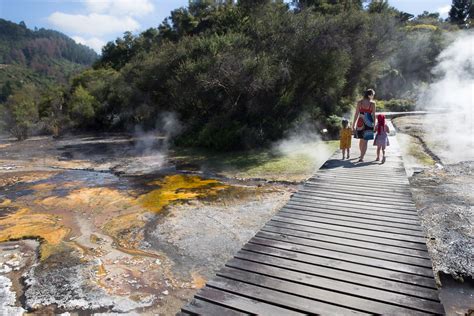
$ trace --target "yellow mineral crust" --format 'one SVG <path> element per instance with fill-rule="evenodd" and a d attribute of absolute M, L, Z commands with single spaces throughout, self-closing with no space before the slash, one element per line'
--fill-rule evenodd
<path fill-rule="evenodd" d="M 41 258 L 44 259 L 51 255 L 55 249 L 58 251 L 68 244 L 61 242 L 71 233 L 78 233 L 74 216 L 81 216 L 90 220 L 97 230 L 101 230 L 113 238 L 118 249 L 128 253 L 132 252 L 137 255 L 153 255 L 144 253 L 138 248 L 143 239 L 143 228 L 147 222 L 146 213 L 151 212 L 157 213 L 163 210 L 169 204 L 192 199 L 214 197 L 220 192 L 230 187 L 215 180 L 203 179 L 197 176 L 171 175 L 147 184 L 153 188 L 150 192 L 135 197 L 126 191 L 122 192 L 113 188 L 101 187 L 83 188 L 74 190 L 65 196 L 37 197 L 29 207 L 41 207 L 41 213 L 36 213 L 20 204 L 6 200 L 0 202 L 0 207 L 6 207 L 12 205 L 19 206 L 20 210 L 0 219 L 0 242 L 13 239 L 30 238 L 38 238 L 42 239 L 41 252 Z M 38 184 L 33 187 L 38 193 L 44 190 L 48 191 L 53 188 L 49 185 Z"/>
<path fill-rule="evenodd" d="M 38 172 L 18 172 L 2 174 L 2 176 L 0 179 L 0 186 L 7 186 L 22 182 L 25 183 L 29 183 L 47 179 L 59 173 L 55 171 L 44 171 Z M 0 163 L 7 163 L 10 161 L 4 161 L 0 160 Z"/>
<path fill-rule="evenodd" d="M 197 288 L 199 289 L 204 287 L 206 283 L 207 282 L 205 278 L 200 275 L 200 274 L 196 272 L 192 272 L 191 274 L 193 281 L 193 285 Z"/>
<path fill-rule="evenodd" d="M 194 199 L 197 198 L 202 198 L 216 195 L 218 192 L 230 187 L 212 179 L 203 179 L 198 176 L 172 175 L 173 176 L 168 176 L 161 180 L 151 182 L 149 185 L 157 185 L 161 187 L 139 197 L 140 203 L 147 209 L 151 211 L 158 212 L 173 201 Z"/>
<path fill-rule="evenodd" d="M 138 248 L 139 244 L 143 239 L 142 230 L 146 223 L 143 217 L 143 213 L 151 211 L 156 213 L 160 211 L 169 204 L 174 202 L 206 197 L 215 195 L 228 187 L 215 180 L 209 179 L 203 179 L 197 176 L 176 175 L 166 176 L 163 180 L 153 181 L 147 184 L 151 186 L 159 186 L 159 188 L 155 189 L 148 193 L 139 196 L 136 200 L 142 207 L 142 214 L 134 212 L 115 217 L 108 222 L 103 227 L 104 231 L 115 240 L 119 247 L 126 249 L 134 249 Z"/>
<path fill-rule="evenodd" d="M 10 199 L 6 199 L 4 200 L 0 203 L 0 207 L 5 207 L 11 205 L 11 201 L 12 202 Z"/>
<path fill-rule="evenodd" d="M 132 197 L 122 193 L 117 190 L 104 187 L 99 187 L 97 188 L 85 188 L 74 190 L 71 193 L 64 197 L 60 197 L 54 196 L 43 199 L 38 202 L 45 206 L 50 206 L 59 207 L 67 209 L 80 209 L 88 212 L 87 213 L 101 210 L 105 207 L 109 207 L 115 204 L 116 205 L 121 207 L 126 206 L 131 204 L 135 204 Z"/>
<path fill-rule="evenodd" d="M 58 246 L 67 235 L 70 230 L 60 224 L 60 218 L 56 216 L 45 214 L 36 214 L 25 208 L 23 208 L 12 214 L 0 219 L 0 242 L 11 240 L 29 238 L 38 238 L 42 240 L 41 251 L 41 259 L 45 259 L 51 255 L 56 247 Z"/>

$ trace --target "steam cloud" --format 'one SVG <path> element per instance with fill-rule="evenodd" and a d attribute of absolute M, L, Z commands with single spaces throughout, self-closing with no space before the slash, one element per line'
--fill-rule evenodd
<path fill-rule="evenodd" d="M 166 164 L 166 159 L 168 152 L 171 138 L 179 134 L 182 130 L 182 126 L 175 113 L 167 112 L 163 112 L 157 121 L 155 129 L 149 132 L 145 132 L 140 126 L 135 126 L 134 137 L 135 142 L 134 151 L 136 154 L 140 155 L 140 159 L 132 159 L 128 166 L 128 173 L 147 173 L 159 170 Z"/>
<path fill-rule="evenodd" d="M 289 132 L 286 138 L 274 144 L 272 149 L 275 153 L 289 156 L 296 155 L 304 155 L 314 161 L 317 167 L 321 166 L 329 157 L 332 153 L 331 148 L 322 141 L 321 138 L 314 125 L 308 122 L 304 122 Z"/>
<path fill-rule="evenodd" d="M 421 93 L 418 103 L 420 107 L 442 113 L 426 117 L 424 127 L 427 133 L 427 142 L 434 147 L 436 152 L 445 163 L 456 163 L 461 161 L 474 160 L 474 123 L 473 119 L 474 105 L 474 31 L 462 31 L 456 38 L 438 57 L 439 64 L 434 68 L 434 74 L 438 79 L 430 85 Z"/>

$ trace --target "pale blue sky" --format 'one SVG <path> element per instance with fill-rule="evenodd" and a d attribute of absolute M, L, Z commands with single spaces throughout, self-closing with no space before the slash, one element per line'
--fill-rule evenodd
<path fill-rule="evenodd" d="M 40 27 L 56 29 L 72 37 L 77 41 L 87 45 L 99 52 L 102 45 L 122 35 L 124 31 L 130 30 L 137 33 L 151 27 L 157 27 L 172 10 L 187 5 L 189 0 L 0 0 L 0 17 L 17 23 L 23 20 L 29 28 Z M 390 4 L 400 10 L 414 14 L 419 14 L 425 10 L 432 12 L 440 12 L 445 18 L 452 0 L 390 0 Z"/>

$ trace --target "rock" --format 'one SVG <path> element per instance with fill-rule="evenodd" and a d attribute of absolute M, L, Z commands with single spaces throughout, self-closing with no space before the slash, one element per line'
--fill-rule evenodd
<path fill-rule="evenodd" d="M 19 267 L 20 265 L 20 261 L 16 260 L 10 260 L 4 263 L 8 265 L 11 267 Z"/>
<path fill-rule="evenodd" d="M 4 274 L 11 272 L 12 270 L 12 268 L 11 267 L 7 265 L 3 265 L 3 269 L 0 265 L 0 273 L 6 273 Z"/>
<path fill-rule="evenodd" d="M 88 266 L 78 261 L 69 262 L 65 261 L 63 265 L 54 268 L 44 269 L 40 266 L 36 266 L 25 274 L 25 283 L 27 286 L 25 293 L 25 306 L 31 308 L 54 305 L 63 310 L 69 311 L 78 310 L 88 310 L 109 309 L 113 312 L 118 313 L 132 313 L 136 309 L 150 306 L 152 303 L 144 302 L 136 302 L 126 297 L 109 295 L 105 290 L 100 287 L 93 285 L 90 281 L 91 275 L 95 274 L 94 270 L 97 266 L 92 261 Z M 123 295 L 131 295 L 128 292 Z"/>
<path fill-rule="evenodd" d="M 161 263 L 160 259 L 156 259 L 155 264 L 160 265 L 161 265 Z"/>
<path fill-rule="evenodd" d="M 164 295 L 169 295 L 169 291 L 167 290 L 166 290 L 161 293 Z"/>
<path fill-rule="evenodd" d="M 19 245 L 15 245 L 11 246 L 8 246 L 2 247 L 2 250 L 5 251 L 11 251 L 19 248 Z"/>
<path fill-rule="evenodd" d="M 0 276 L 0 314 L 2 315 L 15 316 L 19 316 L 24 314 L 25 310 L 24 311 L 22 307 L 15 307 L 16 297 L 15 293 L 10 290 L 12 286 L 11 280 L 5 277 Z"/>

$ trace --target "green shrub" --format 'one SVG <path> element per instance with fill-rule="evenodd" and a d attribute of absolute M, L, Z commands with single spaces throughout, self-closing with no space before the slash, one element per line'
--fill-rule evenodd
<path fill-rule="evenodd" d="M 408 25 L 404 27 L 405 30 L 410 31 L 425 31 L 429 32 L 438 30 L 438 27 L 434 25 L 428 24 L 418 24 L 416 25 Z"/>
<path fill-rule="evenodd" d="M 209 123 L 201 130 L 194 145 L 220 150 L 229 150 L 238 148 L 239 146 L 241 136 L 241 132 L 238 126 L 235 124 L 227 126 L 217 123 Z"/>
<path fill-rule="evenodd" d="M 0 105 L 0 119 L 2 128 L 7 131 L 19 140 L 23 140 L 27 138 L 30 130 L 38 120 L 38 107 L 37 102 L 38 96 L 38 92 L 35 86 L 31 84 L 27 84 L 10 95 L 7 100 L 3 105 Z"/>
<path fill-rule="evenodd" d="M 327 131 L 328 129 L 328 135 L 326 135 L 330 138 L 337 138 L 338 134 L 339 136 L 339 130 L 340 132 L 342 118 L 336 115 L 330 115 L 326 120 L 325 124 Z"/>
<path fill-rule="evenodd" d="M 384 107 L 385 111 L 396 112 L 406 112 L 415 110 L 415 105 L 416 107 L 415 101 L 411 100 L 399 99 L 392 99 L 384 102 Z"/>
<path fill-rule="evenodd" d="M 376 111 L 379 112 L 385 112 L 386 110 L 385 102 L 387 102 L 382 100 L 377 100 L 376 103 Z"/>

